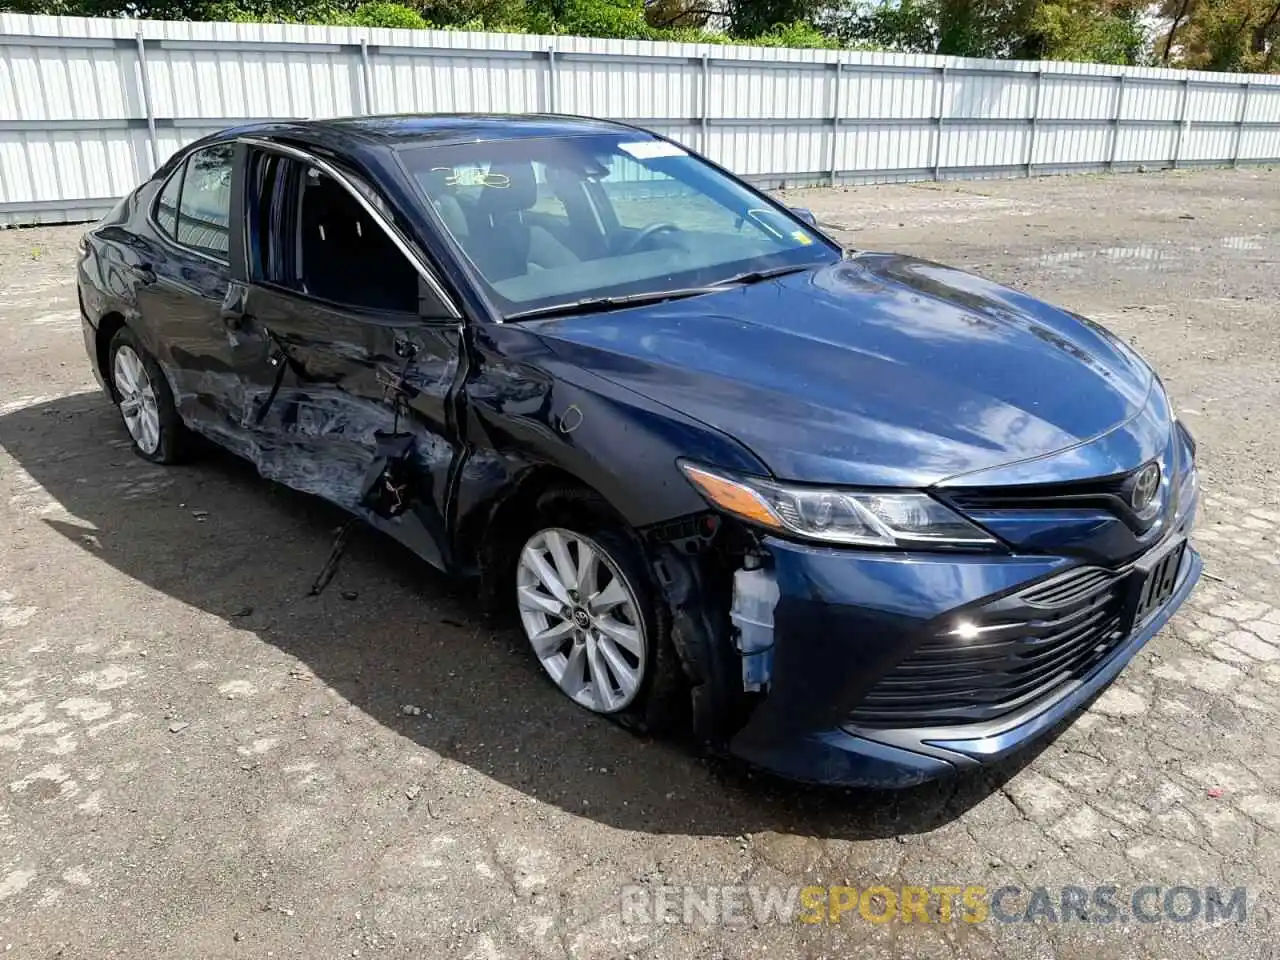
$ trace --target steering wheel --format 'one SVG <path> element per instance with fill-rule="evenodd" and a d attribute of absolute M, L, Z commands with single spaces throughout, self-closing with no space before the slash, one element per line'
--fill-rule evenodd
<path fill-rule="evenodd" d="M 620 256 L 634 252 L 658 235 L 665 232 L 681 232 L 680 228 L 669 222 L 657 222 L 643 228 L 631 238 L 619 252 Z"/>

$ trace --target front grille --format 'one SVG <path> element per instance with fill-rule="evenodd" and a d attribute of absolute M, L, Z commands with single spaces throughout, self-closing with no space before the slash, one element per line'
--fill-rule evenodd
<path fill-rule="evenodd" d="M 1080 567 L 1000 599 L 946 624 L 942 631 L 924 641 L 908 657 L 877 682 L 847 719 L 851 725 L 879 728 L 938 726 L 985 721 L 1008 714 L 1087 674 L 1122 641 L 1125 570 Z"/>
<path fill-rule="evenodd" d="M 1068 483 L 969 489 L 941 491 L 955 504 L 963 509 L 984 510 L 1053 508 L 1067 506 L 1104 506 L 1108 508 L 1123 504 L 1123 491 L 1130 474 Z"/>
<path fill-rule="evenodd" d="M 1123 475 L 1078 482 L 1040 485 L 951 490 L 939 491 L 960 512 L 971 515 L 1005 511 L 1083 509 L 1105 510 L 1140 532 L 1150 525 L 1135 514 L 1128 500 L 1127 488 L 1134 474 Z"/>
<path fill-rule="evenodd" d="M 1138 514 L 1133 508 L 1131 500 L 1134 485 L 1142 466 L 1127 473 L 1078 481 L 1033 485 L 1004 486 L 985 488 L 941 488 L 936 492 L 962 513 L 982 519 L 982 515 L 1010 511 L 1081 509 L 1103 510 L 1117 517 L 1135 531 L 1141 533 L 1149 529 L 1159 514 Z M 1167 490 L 1173 477 L 1167 475 L 1177 465 L 1171 458 L 1165 457 L 1158 461 L 1165 478 L 1162 489 Z"/>

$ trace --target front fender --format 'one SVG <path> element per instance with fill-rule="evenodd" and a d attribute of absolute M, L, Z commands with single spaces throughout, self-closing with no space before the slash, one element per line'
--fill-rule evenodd
<path fill-rule="evenodd" d="M 469 452 L 458 473 L 451 511 L 454 531 L 470 529 L 532 469 L 550 465 L 594 489 L 633 527 L 640 528 L 705 510 L 707 505 L 678 469 L 676 459 L 686 457 L 749 473 L 768 473 L 764 465 L 740 443 L 704 424 L 557 357 L 537 335 L 514 325 L 479 328 L 471 340 L 475 362 L 465 388 L 465 441 Z"/>

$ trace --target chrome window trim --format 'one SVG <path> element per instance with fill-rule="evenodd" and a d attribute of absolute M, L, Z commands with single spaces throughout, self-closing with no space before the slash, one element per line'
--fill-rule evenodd
<path fill-rule="evenodd" d="M 396 229 L 377 207 L 373 205 L 342 171 L 318 156 L 293 146 L 255 137 L 240 137 L 235 141 L 256 149 L 273 152 L 311 165 L 340 184 L 378 225 L 415 269 L 448 311 L 451 319 L 461 319 L 462 315 L 452 297 L 448 295 L 431 269 L 405 241 Z M 241 229 L 247 229 L 249 217 L 244 216 Z M 244 249 L 248 249 L 247 236 Z"/>

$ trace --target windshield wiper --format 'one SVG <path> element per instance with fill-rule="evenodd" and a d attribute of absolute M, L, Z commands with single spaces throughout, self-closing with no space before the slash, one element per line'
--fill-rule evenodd
<path fill-rule="evenodd" d="M 654 291 L 625 295 L 585 298 L 567 303 L 530 309 L 506 315 L 504 320 L 511 321 L 598 312 L 632 306 L 666 301 L 722 291 L 729 287 L 748 284 L 784 275 L 813 269 L 821 264 L 805 264 L 784 266 L 745 272 L 710 285 Z"/>
<path fill-rule="evenodd" d="M 722 284 L 715 285 L 672 289 L 614 296 L 585 298 L 567 303 L 547 306 L 507 314 L 503 319 L 511 321 L 599 312 L 650 303 L 654 303 L 722 291 Z"/>
<path fill-rule="evenodd" d="M 820 265 L 818 264 L 805 264 L 803 265 L 791 265 L 759 270 L 750 271 L 735 275 L 716 283 L 715 287 L 721 287 L 754 283 L 780 276 L 810 270 Z"/>

